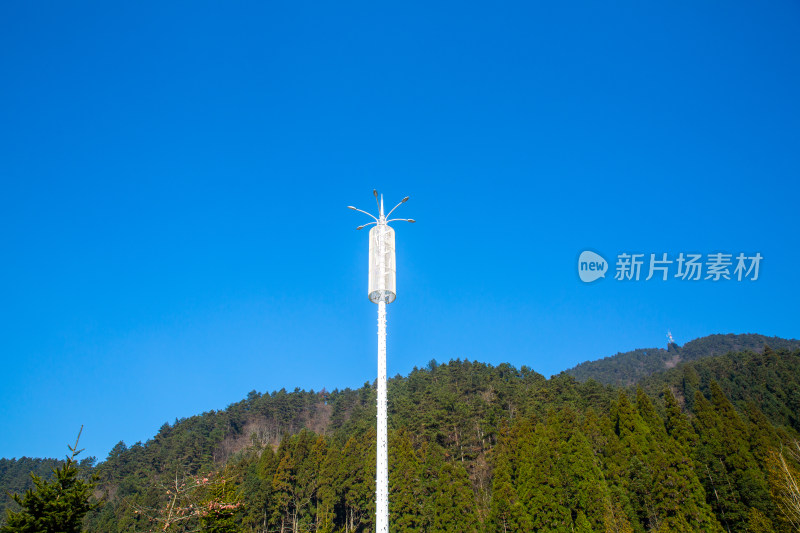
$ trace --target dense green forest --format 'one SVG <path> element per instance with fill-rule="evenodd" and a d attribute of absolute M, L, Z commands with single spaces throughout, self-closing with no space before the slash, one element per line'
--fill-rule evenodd
<path fill-rule="evenodd" d="M 742 351 L 711 357 L 691 356 L 665 371 L 646 374 L 630 386 L 620 387 L 563 373 L 547 379 L 528 368 L 454 360 L 442 365 L 435 362 L 389 381 L 390 437 L 390 520 L 393 531 L 444 532 L 544 531 L 549 532 L 741 531 L 778 533 L 796 531 L 786 510 L 786 475 L 798 476 L 799 459 L 789 452 L 800 437 L 800 351 L 761 347 L 756 351 Z M 83 476 L 96 475 L 95 499 L 100 503 L 87 516 L 86 527 L 90 532 L 188 531 L 299 532 L 367 532 L 373 530 L 375 457 L 375 387 L 368 383 L 356 390 L 251 392 L 246 399 L 221 410 L 165 424 L 152 440 L 128 446 L 121 441 L 99 465 L 84 464 Z M 24 465 L 1 462 L 16 480 Z"/>

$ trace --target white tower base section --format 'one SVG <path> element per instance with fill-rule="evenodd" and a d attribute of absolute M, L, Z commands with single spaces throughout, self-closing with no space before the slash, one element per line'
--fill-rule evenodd
<path fill-rule="evenodd" d="M 377 395 L 377 437 L 376 500 L 376 533 L 388 533 L 389 529 L 388 524 L 389 513 L 388 506 L 388 444 L 387 421 L 387 381 L 386 358 L 386 303 L 381 300 L 378 304 L 378 364 Z"/>

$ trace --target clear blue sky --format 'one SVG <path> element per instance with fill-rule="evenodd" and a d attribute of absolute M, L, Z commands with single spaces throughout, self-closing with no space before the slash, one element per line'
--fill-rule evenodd
<path fill-rule="evenodd" d="M 782 2 L 463 3 L 163 2 L 3 2 L 0 6 L 0 360 L 0 457 L 63 456 L 82 423 L 85 452 L 102 460 L 117 441 L 147 441 L 164 422 L 223 407 L 255 391 L 357 387 L 375 377 L 376 307 L 366 299 L 367 235 L 353 229 L 366 220 L 344 206 L 372 209 L 372 188 L 385 192 L 388 204 L 412 195 L 398 214 L 418 219 L 417 225 L 397 225 L 398 298 L 389 308 L 389 375 L 406 374 L 416 365 L 456 358 L 528 366 L 548 376 L 581 362 L 639 347 L 663 346 L 668 327 L 680 343 L 711 333 L 748 332 L 800 338 L 797 218 L 800 162 L 800 3 Z M 620 282 L 608 277 L 586 285 L 577 276 L 577 256 L 588 248 L 614 262 L 617 253 L 761 253 L 764 258 L 756 282 Z"/>

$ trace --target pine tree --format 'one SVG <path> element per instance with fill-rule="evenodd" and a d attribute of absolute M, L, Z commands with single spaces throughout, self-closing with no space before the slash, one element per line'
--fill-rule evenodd
<path fill-rule="evenodd" d="M 250 530 L 266 530 L 270 517 L 270 503 L 272 492 L 272 479 L 276 465 L 274 452 L 269 445 L 262 449 L 255 451 L 244 466 L 242 490 L 245 511 L 243 519 L 243 525 Z"/>
<path fill-rule="evenodd" d="M 359 439 L 352 437 L 348 440 L 342 450 L 339 468 L 340 489 L 342 493 L 343 505 L 343 520 L 345 532 L 362 531 L 366 528 L 371 528 L 375 514 L 375 495 L 376 453 L 376 434 L 374 430 L 370 430 L 367 434 Z"/>
<path fill-rule="evenodd" d="M 589 515 L 588 522 L 602 523 L 602 498 L 607 495 L 605 484 L 600 478 L 590 446 L 578 427 L 574 411 L 567 407 L 557 413 L 551 412 L 547 415 L 546 422 L 539 422 L 532 431 L 523 432 L 518 442 L 518 448 L 526 451 L 520 455 L 517 485 L 521 501 L 530 518 L 531 527 L 536 531 L 569 532 L 573 527 L 573 520 L 580 511 Z"/>
<path fill-rule="evenodd" d="M 317 530 L 321 533 L 328 533 L 333 531 L 337 516 L 337 509 L 340 505 L 339 490 L 339 485 L 337 482 L 337 471 L 340 458 L 340 452 L 335 442 L 331 441 L 328 445 L 322 465 L 320 466 L 318 496 L 318 502 L 316 510 L 317 519 Z"/>
<path fill-rule="evenodd" d="M 0 529 L 0 533 L 81 533 L 85 515 L 98 504 L 91 503 L 92 491 L 95 486 L 94 480 L 82 479 L 75 459 L 82 450 L 77 449 L 82 427 L 74 446 L 67 446 L 71 452 L 62 466 L 53 469 L 53 479 L 46 480 L 32 473 L 31 477 L 35 488 L 27 490 L 23 496 L 15 494 L 11 497 L 23 508 L 16 512 L 7 509 L 6 524 Z"/>
<path fill-rule="evenodd" d="M 683 376 L 682 380 L 683 396 L 685 399 L 687 404 L 687 408 L 694 411 L 694 401 L 696 393 L 700 390 L 700 378 L 693 364 L 688 364 L 683 369 Z"/>
<path fill-rule="evenodd" d="M 630 458 L 628 464 L 628 490 L 633 507 L 640 524 L 649 530 L 666 531 L 693 531 L 699 527 L 704 531 L 719 531 L 720 527 L 707 504 L 701 484 L 692 470 L 692 464 L 684 448 L 667 435 L 666 426 L 655 410 L 648 397 L 639 389 L 637 393 L 637 407 L 632 406 L 624 393 L 620 394 L 617 411 L 617 425 L 620 442 L 627 450 Z"/>
<path fill-rule="evenodd" d="M 700 444 L 695 451 L 695 457 L 707 471 L 706 490 L 709 496 L 713 495 L 713 499 L 709 498 L 709 503 L 717 507 L 718 511 L 730 528 L 738 530 L 745 528 L 748 520 L 750 507 L 754 507 L 762 512 L 769 514 L 774 512 L 770 499 L 766 477 L 759 464 L 750 450 L 751 437 L 747 426 L 737 413 L 717 382 L 712 380 L 710 384 L 711 403 L 698 393 L 695 402 L 695 419 L 700 437 Z"/>
<path fill-rule="evenodd" d="M 665 405 L 666 414 L 665 427 L 668 434 L 679 444 L 687 450 L 691 450 L 696 446 L 698 437 L 689 422 L 687 417 L 682 411 L 680 405 L 669 387 L 665 387 L 663 394 Z"/>
<path fill-rule="evenodd" d="M 489 517 L 487 531 L 501 533 L 520 532 L 531 531 L 530 520 L 518 497 L 515 487 L 514 470 L 512 462 L 512 449 L 513 445 L 510 441 L 507 429 L 504 428 L 501 433 L 501 440 L 494 449 L 495 456 Z"/>
<path fill-rule="evenodd" d="M 578 527 L 579 517 L 583 517 L 592 530 L 601 530 L 604 525 L 604 513 L 610 500 L 610 493 L 608 485 L 602 472 L 599 460 L 593 453 L 588 440 L 577 426 L 577 422 L 567 408 L 568 417 L 563 417 L 556 438 L 564 443 L 563 453 L 557 462 L 557 467 L 562 480 L 563 490 L 570 507 L 572 516 L 576 518 L 576 528 Z"/>
<path fill-rule="evenodd" d="M 441 465 L 433 482 L 430 499 L 432 503 L 431 526 L 428 530 L 432 533 L 473 533 L 477 531 L 477 519 L 474 509 L 474 499 L 467 472 L 459 462 L 436 461 Z"/>
<path fill-rule="evenodd" d="M 725 442 L 733 443 L 735 439 L 724 434 L 728 432 L 735 432 L 735 428 L 725 426 L 713 405 L 697 390 L 694 402 L 694 421 L 700 441 L 693 454 L 695 460 L 699 465 L 708 500 L 723 525 L 729 530 L 738 530 L 744 527 L 747 516 L 747 507 L 743 505 L 741 496 L 735 482 L 732 463 L 740 463 L 727 453 Z"/>
<path fill-rule="evenodd" d="M 427 520 L 421 504 L 427 499 L 423 485 L 422 468 L 418 455 L 414 448 L 411 438 L 406 431 L 402 430 L 390 436 L 389 459 L 390 469 L 389 473 L 390 491 L 390 523 L 393 530 L 408 532 L 420 532 L 425 530 Z"/>

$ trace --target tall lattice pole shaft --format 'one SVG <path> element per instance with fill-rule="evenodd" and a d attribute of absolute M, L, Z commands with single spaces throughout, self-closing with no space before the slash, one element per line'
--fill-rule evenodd
<path fill-rule="evenodd" d="M 382 299 L 378 304 L 378 346 L 377 409 L 376 491 L 376 533 L 388 533 L 389 529 L 388 524 L 388 445 L 387 412 L 386 369 L 386 303 Z M 381 289 L 385 289 L 385 269 L 386 225 L 378 223 L 378 229 L 379 235 L 379 248 Z M 381 220 L 383 220 L 383 214 L 381 205 Z"/>
<path fill-rule="evenodd" d="M 387 393 L 386 370 L 386 305 L 382 300 L 378 305 L 378 359 L 377 398 L 377 448 L 376 483 L 376 533 L 388 533 L 389 529 L 388 524 L 388 443 L 387 420 Z"/>

